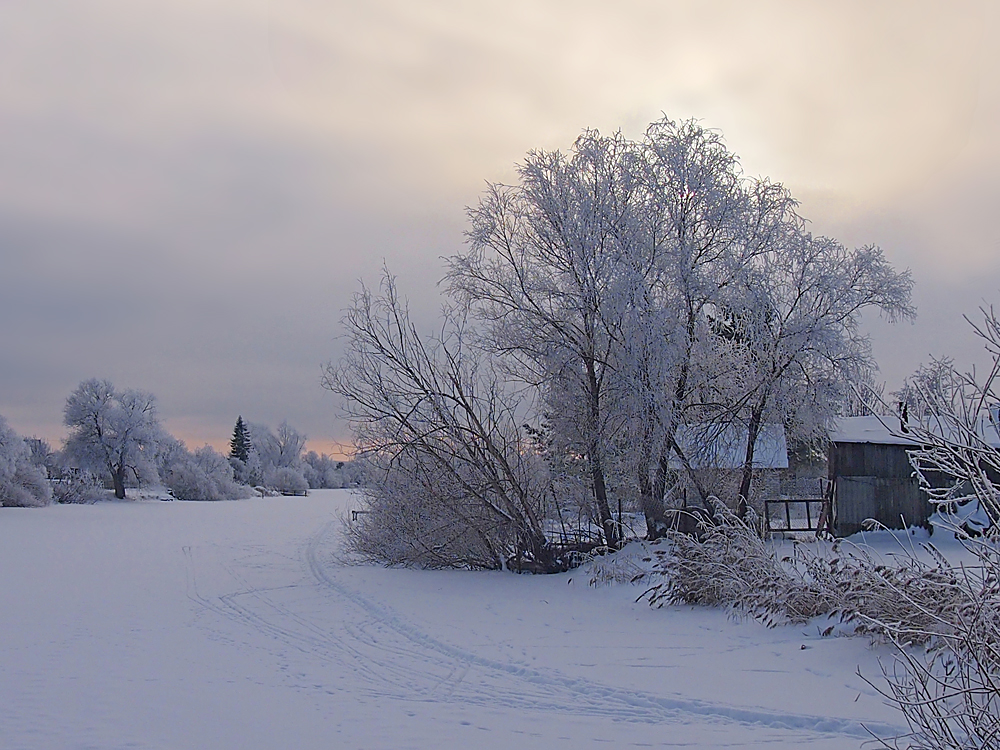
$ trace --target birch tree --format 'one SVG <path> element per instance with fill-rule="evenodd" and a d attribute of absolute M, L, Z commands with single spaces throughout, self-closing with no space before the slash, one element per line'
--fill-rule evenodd
<path fill-rule="evenodd" d="M 664 485 L 672 460 L 680 464 L 704 502 L 709 492 L 699 478 L 694 459 L 677 435 L 686 423 L 706 426 L 703 443 L 710 444 L 714 429 L 729 419 L 728 384 L 733 378 L 731 344 L 714 325 L 719 315 L 748 284 L 747 277 L 760 257 L 768 252 L 785 223 L 793 219 L 795 202 L 779 184 L 744 178 L 737 160 L 717 132 L 703 128 L 694 120 L 675 122 L 666 118 L 651 124 L 641 144 L 645 198 L 640 207 L 643 242 L 635 244 L 639 253 L 627 267 L 632 273 L 629 307 L 633 310 L 622 346 L 622 392 L 630 395 L 629 410 L 638 440 L 632 462 L 637 472 L 640 497 L 650 536 L 662 534 Z"/>
<path fill-rule="evenodd" d="M 576 427 L 580 453 L 586 457 L 597 512 L 607 545 L 614 548 L 619 540 L 608 497 L 606 476 L 610 436 L 616 431 L 620 415 L 612 404 L 611 373 L 614 350 L 620 341 L 627 300 L 618 287 L 624 280 L 619 268 L 633 257 L 640 238 L 635 205 L 641 198 L 640 157 L 633 144 L 619 134 L 607 137 L 588 130 L 575 141 L 571 153 L 532 151 L 518 170 L 520 181 L 516 186 L 491 185 L 477 206 L 469 211 L 468 250 L 449 260 L 448 289 L 486 325 L 485 347 L 512 364 L 514 374 L 564 404 L 575 404 L 577 409 L 553 416 L 570 420 Z"/>

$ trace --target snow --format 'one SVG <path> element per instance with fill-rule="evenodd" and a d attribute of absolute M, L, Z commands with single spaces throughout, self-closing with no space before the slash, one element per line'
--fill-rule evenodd
<path fill-rule="evenodd" d="M 555 576 L 518 576 L 510 573 L 402 570 L 344 563 L 339 548 L 339 528 L 355 499 L 348 490 L 327 490 L 296 498 L 265 498 L 213 503 L 143 501 L 0 511 L 0 748 L 134 748 L 142 750 L 320 748 L 499 748 L 697 747 L 856 748 L 869 737 L 862 723 L 880 732 L 900 731 L 898 717 L 856 673 L 878 678 L 878 658 L 892 657 L 860 638 L 820 638 L 816 625 L 769 630 L 754 622 L 733 622 L 721 611 L 675 607 L 656 610 L 636 600 L 643 588 L 627 584 L 593 587 L 586 568 Z"/>
<path fill-rule="evenodd" d="M 896 417 L 883 417 L 870 415 L 855 417 L 840 417 L 836 419 L 829 437 L 831 442 L 842 443 L 863 443 L 897 445 L 918 446 L 918 441 L 904 435 L 901 421 Z M 980 438 L 988 445 L 1000 449 L 1000 429 L 988 412 L 976 418 L 975 428 Z M 923 426 L 924 430 L 935 435 L 944 435 L 947 439 L 960 440 L 954 433 L 953 427 L 932 422 Z"/>
<path fill-rule="evenodd" d="M 830 433 L 830 441 L 836 443 L 862 443 L 917 446 L 915 441 L 902 435 L 898 419 L 870 415 L 855 417 L 840 417 L 835 420 L 834 428 Z"/>

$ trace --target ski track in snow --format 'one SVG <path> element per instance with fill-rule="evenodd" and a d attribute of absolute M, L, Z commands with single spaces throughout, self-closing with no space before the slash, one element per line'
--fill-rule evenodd
<path fill-rule="evenodd" d="M 499 661 L 440 640 L 404 618 L 385 603 L 379 602 L 339 581 L 333 566 L 323 564 L 319 551 L 340 524 L 332 521 L 302 545 L 300 565 L 308 577 L 303 585 L 269 588 L 257 586 L 230 564 L 218 562 L 239 590 L 211 595 L 199 591 L 197 574 L 202 555 L 185 546 L 188 597 L 202 609 L 240 624 L 253 633 L 263 636 L 290 676 L 304 688 L 333 694 L 339 688 L 327 678 L 307 679 L 307 670 L 292 671 L 291 660 L 297 651 L 312 665 L 317 662 L 348 669 L 365 682 L 371 695 L 406 701 L 445 702 L 484 707 L 504 706 L 516 709 L 608 718 L 619 721 L 673 724 L 722 722 L 822 736 L 871 739 L 870 731 L 885 737 L 900 733 L 901 728 L 872 721 L 862 727 L 856 720 L 786 712 L 717 703 L 671 694 L 664 695 L 612 686 L 548 669 L 538 669 L 514 662 Z M 280 601 L 281 592 L 334 598 L 337 607 L 323 610 L 341 612 L 340 622 L 318 621 Z"/>

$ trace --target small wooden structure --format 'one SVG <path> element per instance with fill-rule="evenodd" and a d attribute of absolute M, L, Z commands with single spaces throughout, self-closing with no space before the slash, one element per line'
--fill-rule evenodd
<path fill-rule="evenodd" d="M 896 419 L 889 417 L 866 416 L 841 418 L 830 435 L 828 458 L 828 475 L 832 486 L 830 516 L 830 527 L 836 536 L 846 536 L 860 531 L 869 518 L 891 529 L 927 524 L 933 509 L 918 483 L 906 452 L 919 446 L 904 434 L 902 424 L 892 424 Z"/>

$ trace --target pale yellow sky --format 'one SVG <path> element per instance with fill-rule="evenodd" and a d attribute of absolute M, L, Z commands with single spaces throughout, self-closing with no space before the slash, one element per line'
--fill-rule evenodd
<path fill-rule="evenodd" d="M 566 148 L 583 128 L 619 129 L 636 138 L 661 113 L 718 127 L 749 172 L 789 185 L 815 229 L 854 244 L 877 242 L 895 264 L 913 269 L 920 316 L 915 326 L 873 325 L 877 354 L 891 388 L 931 352 L 975 358 L 961 318 L 985 299 L 1000 299 L 1000 258 L 995 221 L 1000 60 L 994 46 L 1000 15 L 986 2 L 537 2 L 258 0 L 10 0 L 0 5 L 0 208 L 0 410 L 18 431 L 58 440 L 62 402 L 79 380 L 97 376 L 157 393 L 168 427 L 192 444 L 224 445 L 236 416 L 276 424 L 286 418 L 325 449 L 347 436 L 332 399 L 318 387 L 320 363 L 337 356 L 337 319 L 360 278 L 375 278 L 384 259 L 399 275 L 419 317 L 429 325 L 438 307 L 440 260 L 460 247 L 465 206 L 474 202 L 485 181 L 512 180 L 514 164 L 531 148 Z"/>

